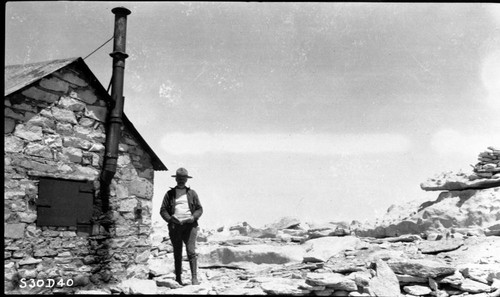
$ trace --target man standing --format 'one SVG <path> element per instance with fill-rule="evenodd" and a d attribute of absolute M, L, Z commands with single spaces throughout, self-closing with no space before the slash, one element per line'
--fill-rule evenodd
<path fill-rule="evenodd" d="M 160 210 L 160 214 L 164 220 L 168 223 L 169 234 L 174 252 L 174 257 L 176 281 L 183 286 L 181 277 L 182 271 L 182 259 L 183 241 L 186 246 L 187 255 L 189 260 L 192 277 L 192 284 L 196 285 L 200 284 L 197 278 L 197 266 L 196 241 L 198 226 L 198 220 L 202 214 L 203 210 L 196 192 L 192 189 L 186 186 L 187 179 L 192 177 L 188 175 L 188 171 L 184 168 L 179 168 L 172 177 L 176 177 L 177 186 L 171 189 L 165 194 L 162 205 Z"/>

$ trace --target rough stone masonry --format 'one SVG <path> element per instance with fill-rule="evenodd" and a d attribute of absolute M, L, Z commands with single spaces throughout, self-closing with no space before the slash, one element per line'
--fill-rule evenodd
<path fill-rule="evenodd" d="M 91 283 L 97 284 L 127 277 L 146 278 L 148 272 L 146 264 L 150 251 L 151 216 L 154 172 L 150 157 L 127 128 L 123 128 L 119 148 L 118 168 L 109 190 L 109 202 L 111 210 L 107 214 L 101 211 L 99 176 L 103 162 L 107 105 L 106 99 L 96 86 L 91 76 L 73 63 L 24 88 L 5 96 L 5 159 L 4 237 L 5 291 L 20 285 L 20 280 L 39 280 L 72 281 L 74 286 L 84 286 Z M 88 181 L 93 184 L 94 198 L 91 232 L 77 232 L 77 227 L 40 227 L 36 225 L 39 182 L 41 177 Z"/>

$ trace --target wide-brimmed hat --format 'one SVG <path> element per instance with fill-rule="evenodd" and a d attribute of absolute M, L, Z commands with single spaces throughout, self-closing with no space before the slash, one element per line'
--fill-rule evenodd
<path fill-rule="evenodd" d="M 184 168 L 179 168 L 178 170 L 177 168 L 176 175 L 172 175 L 172 177 L 181 177 L 192 178 L 192 177 L 188 175 L 188 171 Z"/>

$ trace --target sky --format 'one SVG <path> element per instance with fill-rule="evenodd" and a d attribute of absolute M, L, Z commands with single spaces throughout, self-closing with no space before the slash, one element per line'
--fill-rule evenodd
<path fill-rule="evenodd" d="M 159 206 L 165 192 L 175 185 L 174 172 L 184 166 L 192 177 L 187 184 L 198 192 L 204 211 L 199 225 L 211 229 L 244 221 L 258 228 L 288 215 L 306 222 L 363 221 L 381 217 L 391 205 L 416 200 L 435 200 L 439 193 L 420 190 L 420 183 L 446 171 L 471 173 L 479 154 L 489 146 L 500 146 L 500 5 L 488 3 L 321 3 L 199 2 L 8 2 L 6 6 L 5 63 L 11 65 L 81 56 L 104 87 L 109 84 L 112 68 L 112 41 L 89 55 L 113 36 L 114 18 L 111 9 L 122 5 L 128 9 L 125 81 L 125 113 L 170 171 L 155 173 L 153 220 L 160 221 Z"/>

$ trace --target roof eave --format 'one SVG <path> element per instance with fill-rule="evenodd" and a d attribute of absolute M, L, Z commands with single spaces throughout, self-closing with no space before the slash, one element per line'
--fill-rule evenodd
<path fill-rule="evenodd" d="M 96 92 L 103 96 L 103 97 L 107 103 L 112 103 L 112 98 L 93 73 L 81 57 L 73 58 L 54 60 L 62 63 L 51 68 L 49 67 L 46 72 L 41 75 L 37 76 L 34 75 L 33 79 L 26 80 L 21 83 L 12 86 L 4 90 L 4 96 L 7 96 L 13 93 L 21 90 L 31 85 L 37 81 L 65 67 L 75 64 L 82 69 L 91 80 L 92 85 L 96 87 Z M 168 169 L 137 130 L 132 123 L 124 113 L 123 116 L 123 122 L 126 127 L 131 130 L 132 134 L 137 137 L 137 139 L 151 157 L 153 169 L 159 171 L 167 171 Z M 7 67 L 19 66 L 21 65 L 12 65 Z"/>

